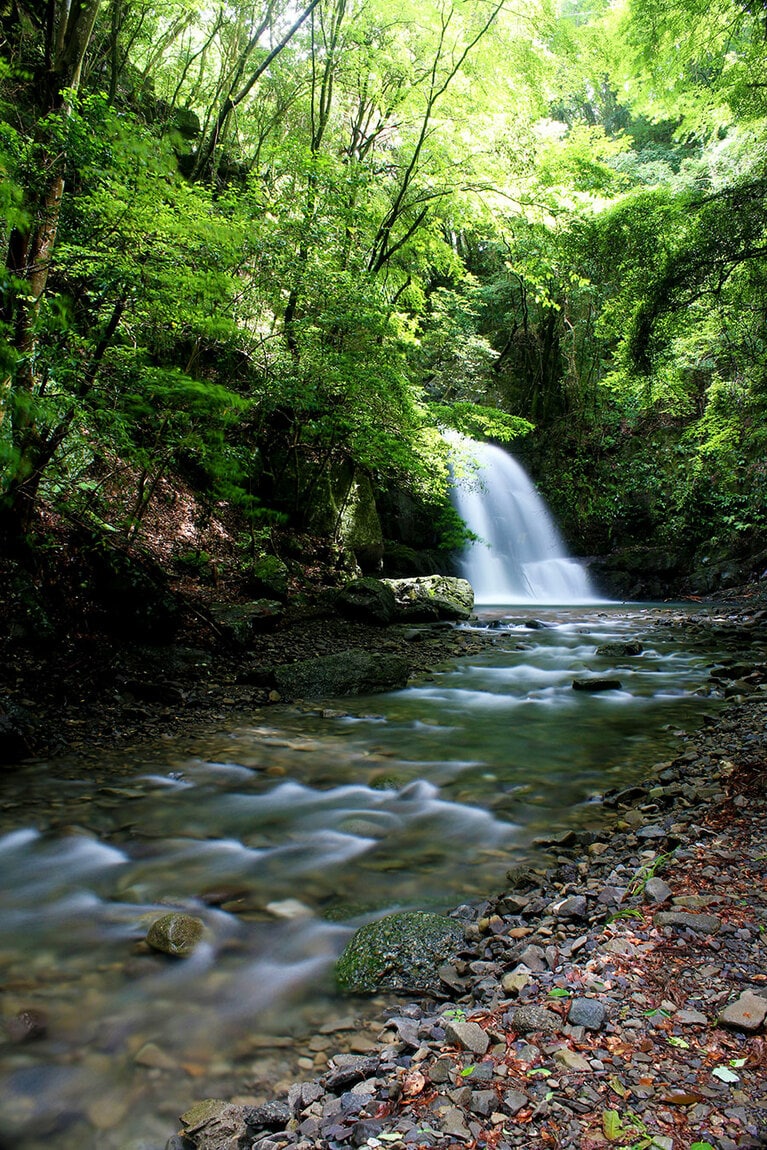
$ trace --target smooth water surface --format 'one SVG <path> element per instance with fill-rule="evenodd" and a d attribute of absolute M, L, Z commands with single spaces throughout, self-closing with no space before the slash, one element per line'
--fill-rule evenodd
<path fill-rule="evenodd" d="M 541 832 L 599 823 L 598 791 L 625 784 L 678 745 L 678 727 L 693 727 L 716 702 L 705 697 L 706 667 L 717 652 L 682 650 L 653 626 L 652 612 L 619 610 L 539 613 L 540 628 L 506 610 L 487 612 L 498 639 L 483 655 L 447 666 L 417 686 L 387 695 L 300 708 L 265 708 L 248 724 L 181 748 L 166 744 L 84 769 L 76 763 L 33 763 L 2 782 L 0 820 L 0 966 L 4 985 L 3 1018 L 34 1008 L 48 1017 L 48 1036 L 29 1043 L 0 1045 L 0 1138 L 18 1150 L 161 1150 L 180 1113 L 193 1099 L 234 1094 L 259 1098 L 280 1074 L 293 1073 L 308 1033 L 351 1009 L 333 994 L 331 966 L 354 925 L 394 907 L 447 908 L 500 890 L 505 872 Z M 185 909 L 206 921 L 207 939 L 191 959 L 176 961 L 147 953 L 140 942 L 153 919 L 170 909 Z M 643 656 L 614 660 L 594 654 L 598 644 L 631 636 L 645 643 Z M 592 695 L 572 690 L 572 680 L 597 674 L 620 678 L 622 689 Z"/>

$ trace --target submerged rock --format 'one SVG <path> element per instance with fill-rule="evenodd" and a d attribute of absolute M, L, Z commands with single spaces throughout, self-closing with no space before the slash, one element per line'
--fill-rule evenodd
<path fill-rule="evenodd" d="M 393 914 L 359 928 L 351 938 L 336 965 L 337 982 L 343 991 L 354 994 L 370 994 L 385 989 L 410 993 L 431 994 L 439 992 L 441 987 L 439 968 L 454 956 L 465 940 L 463 929 L 454 919 L 433 913 L 412 911 Z"/>
<path fill-rule="evenodd" d="M 171 912 L 153 922 L 146 936 L 146 942 L 153 949 L 173 957 L 187 957 L 192 953 L 204 936 L 204 925 L 201 920 L 192 916 L 180 913 Z"/>

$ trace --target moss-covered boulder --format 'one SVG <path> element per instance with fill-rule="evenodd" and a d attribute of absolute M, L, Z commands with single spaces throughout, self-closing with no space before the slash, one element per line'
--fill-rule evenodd
<path fill-rule="evenodd" d="M 248 567 L 246 574 L 246 580 L 249 590 L 257 596 L 284 601 L 288 596 L 288 583 L 289 573 L 287 565 L 279 558 L 273 555 L 267 555 L 253 561 Z"/>
<path fill-rule="evenodd" d="M 395 595 L 389 583 L 372 577 L 363 577 L 347 583 L 336 596 L 336 607 L 341 614 L 364 622 L 385 625 L 394 619 L 396 608 Z"/>
<path fill-rule="evenodd" d="M 396 604 L 396 618 L 406 621 L 431 621 L 435 619 L 458 621 L 468 619 L 474 607 L 474 593 L 470 583 L 465 579 L 441 575 L 429 575 L 414 578 L 381 580 L 392 590 Z"/>
<path fill-rule="evenodd" d="M 351 938 L 336 965 L 336 978 L 341 991 L 352 994 L 372 994 L 384 990 L 414 994 L 435 995 L 443 988 L 438 969 L 456 955 L 464 940 L 463 930 L 459 923 L 448 917 L 428 912 L 411 911 L 392 914 L 359 928 Z"/>

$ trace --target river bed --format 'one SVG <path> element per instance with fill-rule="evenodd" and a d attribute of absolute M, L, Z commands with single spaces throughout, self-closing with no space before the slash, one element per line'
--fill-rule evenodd
<path fill-rule="evenodd" d="M 649 609 L 595 608 L 537 612 L 535 619 L 508 608 L 483 610 L 480 623 L 494 628 L 496 642 L 479 656 L 450 663 L 403 692 L 306 706 L 264 708 L 251 721 L 178 747 L 168 743 L 112 756 L 96 767 L 65 761 L 28 764 L 2 782 L 0 812 L 0 954 L 4 1020 L 32 1010 L 45 1019 L 45 1036 L 0 1046 L 0 1143 L 22 1150 L 161 1150 L 180 1113 L 193 1099 L 234 1094 L 260 1101 L 278 1085 L 310 1072 L 324 1048 L 316 1033 L 349 1026 L 349 1016 L 372 1017 L 378 1007 L 342 1001 L 333 993 L 332 964 L 354 927 L 387 910 L 413 907 L 445 910 L 499 890 L 508 867 L 531 853 L 535 837 L 572 827 L 599 826 L 599 792 L 628 784 L 655 762 L 675 754 L 682 730 L 691 730 L 720 705 L 708 688 L 709 667 L 722 653 L 712 645 L 686 649 Z M 149 924 L 169 909 L 183 909 L 205 920 L 207 939 L 189 960 L 173 961 L 147 951 L 142 941 Z M 596 656 L 599 644 L 637 637 L 645 649 L 637 657 Z M 572 680 L 597 675 L 620 679 L 621 688 L 594 694 L 572 690 Z"/>

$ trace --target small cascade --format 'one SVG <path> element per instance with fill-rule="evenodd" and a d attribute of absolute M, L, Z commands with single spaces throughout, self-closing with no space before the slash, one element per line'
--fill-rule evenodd
<path fill-rule="evenodd" d="M 516 460 L 498 446 L 472 441 L 459 436 L 451 436 L 450 441 L 464 460 L 469 460 L 468 473 L 453 482 L 453 501 L 456 509 L 477 540 L 466 547 L 460 561 L 462 575 L 473 585 L 476 604 L 492 605 L 526 603 L 545 605 L 569 605 L 599 602 L 583 565 L 568 556 L 564 543 L 543 500 L 525 471 Z"/>

